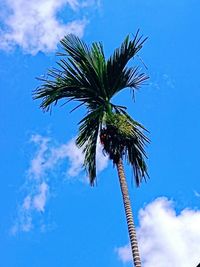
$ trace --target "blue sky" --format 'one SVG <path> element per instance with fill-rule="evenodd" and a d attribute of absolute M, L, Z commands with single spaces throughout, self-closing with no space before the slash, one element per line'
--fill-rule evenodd
<path fill-rule="evenodd" d="M 104 266 L 127 267 L 131 265 L 126 224 L 116 171 L 98 149 L 98 186 L 92 188 L 88 185 L 86 175 L 81 168 L 83 156 L 73 143 L 78 129 L 76 124 L 84 114 L 84 108 L 71 114 L 69 112 L 73 105 L 55 108 L 51 114 L 44 114 L 39 108 L 39 101 L 32 101 L 32 92 L 40 83 L 34 78 L 45 74 L 48 68 L 55 66 L 57 46 L 59 39 L 69 32 L 77 34 L 87 42 L 103 41 L 107 56 L 119 45 L 127 34 L 135 33 L 138 28 L 143 35 L 149 37 L 140 55 L 148 68 L 149 84 L 136 93 L 136 102 L 133 102 L 129 91 L 121 93 L 114 101 L 127 105 L 129 113 L 149 129 L 152 142 L 147 148 L 150 179 L 137 189 L 131 181 L 132 172 L 127 165 L 126 170 L 137 228 L 140 248 L 144 267 L 155 267 L 158 262 L 160 267 L 174 266 L 195 267 L 200 261 L 199 231 L 200 215 L 199 157 L 200 115 L 199 48 L 199 12 L 200 4 L 198 0 L 156 1 L 120 1 L 42 0 L 38 1 L 12 0 L 0 0 L 2 8 L 0 12 L 0 86 L 1 90 L 0 107 L 0 144 L 1 149 L 0 172 L 1 179 L 0 194 L 0 248 L 1 254 L 0 265 L 5 267 L 78 266 Z"/>

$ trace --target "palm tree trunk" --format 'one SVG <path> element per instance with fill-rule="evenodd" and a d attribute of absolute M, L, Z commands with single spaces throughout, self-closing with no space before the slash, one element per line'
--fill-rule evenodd
<path fill-rule="evenodd" d="M 129 196 L 127 183 L 126 181 L 124 169 L 122 159 L 121 161 L 121 158 L 117 164 L 117 169 L 119 178 L 120 186 L 122 194 L 126 217 L 128 228 L 129 235 L 131 246 L 133 260 L 135 267 L 141 267 L 141 263 L 138 246 L 136 235 L 136 231 L 134 223 L 133 217 L 130 200 Z"/>

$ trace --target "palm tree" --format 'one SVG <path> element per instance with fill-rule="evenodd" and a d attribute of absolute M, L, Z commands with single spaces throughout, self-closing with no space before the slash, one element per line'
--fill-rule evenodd
<path fill-rule="evenodd" d="M 140 72 L 139 68 L 127 66 L 128 62 L 135 57 L 137 53 L 142 47 L 145 40 L 137 32 L 134 38 L 127 36 L 119 48 L 114 51 L 113 55 L 106 60 L 104 53 L 102 44 L 98 42 L 94 42 L 91 46 L 87 45 L 77 37 L 71 34 L 66 36 L 61 41 L 63 52 L 57 55 L 61 58 L 57 63 L 59 67 L 48 72 L 48 76 L 42 79 L 42 84 L 34 93 L 34 99 L 42 98 L 41 108 L 46 111 L 50 111 L 53 104 L 56 105 L 59 100 L 64 99 L 68 102 L 73 100 L 79 102 L 74 110 L 85 104 L 87 112 L 85 116 L 79 123 L 79 130 L 76 142 L 77 146 L 83 148 L 85 158 L 84 165 L 89 177 L 91 185 L 94 185 L 96 177 L 96 149 L 98 140 L 100 139 L 104 153 L 107 154 L 117 168 L 123 200 L 128 227 L 128 229 L 135 267 L 141 267 L 141 263 L 136 236 L 136 234 L 123 164 L 124 158 L 132 166 L 136 185 L 139 186 L 140 182 L 148 176 L 145 160 L 146 155 L 144 149 L 145 145 L 149 140 L 144 134 L 145 128 L 140 124 L 131 118 L 126 111 L 126 107 L 117 105 L 111 102 L 112 98 L 118 93 L 126 88 L 130 88 L 133 92 L 141 86 L 148 78 L 145 74 Z"/>

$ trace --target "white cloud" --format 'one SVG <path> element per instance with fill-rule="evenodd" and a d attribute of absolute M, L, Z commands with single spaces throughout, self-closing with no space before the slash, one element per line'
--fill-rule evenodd
<path fill-rule="evenodd" d="M 23 203 L 22 207 L 23 207 L 24 210 L 29 210 L 31 206 L 31 198 L 29 195 L 25 197 Z"/>
<path fill-rule="evenodd" d="M 61 145 L 61 146 L 53 151 L 53 158 L 58 158 L 61 156 L 67 159 L 68 159 L 69 164 L 69 168 L 67 169 L 66 173 L 69 178 L 78 176 L 81 172 L 84 159 L 84 156 L 81 150 L 77 147 L 75 143 L 75 139 L 73 138 L 66 144 Z"/>
<path fill-rule="evenodd" d="M 49 171 L 53 171 L 57 166 L 63 162 L 64 159 L 68 164 L 68 168 L 66 172 L 69 177 L 75 177 L 79 175 L 83 171 L 83 167 L 84 157 L 82 150 L 77 147 L 75 143 L 75 138 L 73 138 L 65 144 L 61 144 L 57 146 L 53 144 L 51 139 L 40 135 L 35 135 L 31 137 L 31 142 L 35 143 L 38 146 L 38 150 L 35 156 L 31 161 L 30 167 L 28 171 L 28 176 L 37 180 L 46 175 Z M 96 157 L 97 163 L 97 172 L 101 172 L 107 167 L 108 161 L 108 157 L 105 157 L 102 152 L 101 144 L 99 142 L 97 145 L 97 153 Z"/>
<path fill-rule="evenodd" d="M 28 171 L 28 175 L 29 177 L 33 177 L 35 179 L 39 179 L 44 174 L 45 166 L 44 167 L 45 161 L 45 153 L 47 152 L 48 148 L 48 144 L 50 140 L 49 138 L 43 137 L 40 135 L 33 135 L 30 141 L 39 147 L 38 151 L 35 156 L 31 161 L 31 163 L 30 167 Z"/>
<path fill-rule="evenodd" d="M 73 33 L 81 37 L 83 35 L 87 20 L 83 18 L 75 19 L 68 18 L 68 22 L 63 22 L 61 16 L 59 16 L 59 12 L 63 11 L 67 7 L 71 9 L 76 14 L 78 14 L 77 10 L 85 8 L 95 3 L 97 1 L 85 1 L 81 2 L 78 0 L 29 0 L 31 1 L 23 0 L 4 0 L 4 7 L 1 12 L 0 17 L 2 28 L 0 31 L 0 49 L 7 50 L 13 49 L 15 46 L 19 46 L 27 53 L 35 54 L 40 51 L 47 52 L 55 50 L 59 40 L 69 33 Z M 66 15 L 62 17 L 66 18 Z"/>
<path fill-rule="evenodd" d="M 75 143 L 75 138 L 72 138 L 66 145 L 62 145 L 56 152 L 58 152 L 59 156 L 60 154 L 64 155 L 68 158 L 69 162 L 70 165 L 68 170 L 67 171 L 67 175 L 70 177 L 74 177 L 79 175 L 83 170 L 84 156 L 82 150 L 77 147 Z M 97 173 L 98 173 L 102 171 L 107 167 L 108 163 L 108 157 L 105 157 L 102 152 L 102 150 L 100 142 L 98 142 L 97 146 L 96 161 L 97 169 Z"/>
<path fill-rule="evenodd" d="M 22 232 L 28 232 L 32 229 L 33 229 L 32 217 L 30 207 L 29 205 L 31 204 L 29 197 L 28 197 L 24 199 L 23 204 L 24 205 L 19 206 L 17 210 L 17 217 L 13 226 L 11 227 L 10 232 L 12 235 L 16 235 L 17 233 L 21 231 Z"/>
<path fill-rule="evenodd" d="M 131 261 L 132 261 L 132 259 L 130 245 L 128 245 L 130 244 L 126 245 L 122 247 L 117 248 L 116 251 L 120 260 L 124 263 Z"/>
<path fill-rule="evenodd" d="M 83 173 L 83 168 L 84 156 L 81 149 L 78 148 L 75 143 L 75 138 L 73 138 L 65 144 L 56 145 L 51 138 L 42 136 L 38 134 L 31 136 L 30 141 L 36 146 L 37 150 L 34 156 L 30 161 L 30 166 L 27 172 L 27 177 L 25 185 L 26 193 L 21 205 L 19 206 L 18 213 L 18 218 L 14 226 L 11 230 L 11 234 L 15 234 L 19 231 L 29 232 L 34 226 L 33 222 L 35 214 L 40 214 L 45 212 L 47 202 L 50 196 L 50 190 L 49 177 L 52 177 L 56 172 L 56 175 L 67 176 L 68 180 L 77 177 L 82 177 L 78 179 L 84 182 L 86 177 Z M 107 167 L 108 158 L 104 156 L 101 149 L 100 144 L 98 144 L 97 149 L 97 171 L 100 172 Z M 66 170 L 66 171 L 59 173 L 59 167 L 65 164 L 62 168 Z"/>
<path fill-rule="evenodd" d="M 145 209 L 140 210 L 138 234 L 138 240 L 143 263 L 143 267 L 156 267 L 154 266 L 165 267 L 171 266 L 178 267 L 196 267 L 200 260 L 200 248 L 199 244 L 200 240 L 200 233 L 199 229 L 200 223 L 200 211 L 185 209 L 179 214 L 176 213 L 172 202 L 165 198 L 159 198 L 146 206 Z M 125 246 L 117 249 L 119 258 L 125 263 L 131 261 L 130 245 Z"/>
<path fill-rule="evenodd" d="M 39 193 L 34 196 L 33 201 L 33 207 L 38 211 L 44 212 L 45 207 L 47 198 L 48 188 L 48 187 L 47 183 L 43 182 L 39 185 Z"/>

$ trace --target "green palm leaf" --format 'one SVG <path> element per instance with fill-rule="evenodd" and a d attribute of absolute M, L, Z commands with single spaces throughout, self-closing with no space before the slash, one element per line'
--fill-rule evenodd
<path fill-rule="evenodd" d="M 76 145 L 77 143 L 78 147 L 83 147 L 83 151 L 85 155 L 84 165 L 88 173 L 91 185 L 93 185 L 96 177 L 96 150 L 97 142 L 99 131 L 99 129 L 101 126 L 103 114 L 103 109 L 101 108 L 97 108 L 99 109 L 94 110 L 85 116 L 79 123 L 80 127 L 79 128 L 79 132 L 78 136 L 76 140 Z"/>
<path fill-rule="evenodd" d="M 143 127 L 132 119 L 126 112 L 124 107 L 115 105 L 111 102 L 111 98 L 120 91 L 126 88 L 138 89 L 148 77 L 140 71 L 137 66 L 133 67 L 127 66 L 128 62 L 133 58 L 142 47 L 146 39 L 139 35 L 138 31 L 132 40 L 128 35 L 119 48 L 114 51 L 113 55 L 106 60 L 104 53 L 102 44 L 99 42 L 95 42 L 90 46 L 72 34 L 68 35 L 61 40 L 61 44 L 63 52 L 58 54 L 60 59 L 57 63 L 58 67 L 48 71 L 48 75 L 44 78 L 40 78 L 42 84 L 34 93 L 34 99 L 42 98 L 41 108 L 46 111 L 50 110 L 52 106 L 57 104 L 61 100 L 65 100 L 64 104 L 72 100 L 80 102 L 72 111 L 85 104 L 87 111 L 87 115 L 79 122 L 79 132 L 77 140 L 77 146 L 83 147 L 85 158 L 84 165 L 88 173 L 92 185 L 96 177 L 96 146 L 98 139 L 105 117 L 114 113 L 123 114 L 132 126 L 134 130 L 125 150 L 127 159 L 134 169 L 137 185 L 141 179 L 146 174 L 144 160 L 145 155 L 144 146 L 148 141 L 145 135 L 142 134 Z M 111 139 L 111 148 L 117 152 L 120 147 L 113 148 Z"/>
<path fill-rule="evenodd" d="M 109 97 L 111 98 L 115 94 L 121 90 L 127 87 L 129 87 L 129 83 L 127 82 L 131 77 L 135 76 L 135 85 L 131 84 L 133 88 L 138 88 L 141 84 L 141 82 L 145 80 L 149 78 L 143 74 L 144 73 L 140 74 L 136 71 L 138 69 L 136 68 L 132 69 L 125 68 L 130 59 L 133 59 L 137 53 L 142 47 L 147 38 L 142 39 L 144 38 L 141 36 L 139 38 L 139 32 L 138 30 L 133 40 L 130 40 L 130 36 L 128 35 L 123 42 L 120 47 L 115 50 L 112 56 L 108 59 L 107 64 L 107 74 L 109 78 Z M 142 74 L 143 80 L 141 81 L 138 79 Z M 126 81 L 122 87 L 121 83 L 122 80 Z M 130 74 L 130 78 L 129 77 Z"/>

